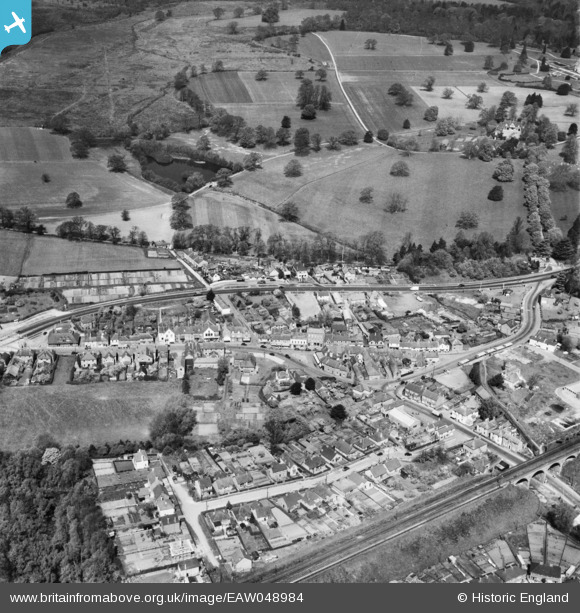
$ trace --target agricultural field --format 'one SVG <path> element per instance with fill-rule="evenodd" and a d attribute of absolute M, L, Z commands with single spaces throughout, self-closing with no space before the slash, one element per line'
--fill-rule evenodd
<path fill-rule="evenodd" d="M 248 226 L 261 229 L 263 240 L 267 240 L 270 235 L 276 233 L 281 233 L 287 238 L 299 238 L 314 239 L 314 234 L 297 224 L 283 222 L 277 214 L 263 208 L 236 195 L 211 191 L 204 191 L 199 196 L 194 198 L 190 212 L 194 225 L 212 224 L 221 227 L 233 227 Z M 252 174 L 248 180 L 251 181 Z"/>
<path fill-rule="evenodd" d="M 82 385 L 54 385 L 23 388 L 3 388 L 0 394 L 0 449 L 15 450 L 30 447 L 39 434 L 49 434 L 62 444 L 86 445 L 130 439 L 131 440 L 147 440 L 149 423 L 155 414 L 162 410 L 171 392 L 177 390 L 172 382 L 125 382 Z M 67 379 L 59 375 L 61 367 L 67 371 L 67 363 L 58 364 L 55 382 Z"/>
<path fill-rule="evenodd" d="M 404 159 L 396 151 L 375 146 L 361 145 L 353 148 L 344 147 L 340 152 L 322 152 L 303 159 L 304 176 L 287 179 L 283 174 L 283 168 L 289 158 L 279 158 L 265 163 L 264 170 L 254 176 L 242 175 L 234 180 L 234 190 L 263 202 L 278 205 L 289 199 L 298 205 L 302 221 L 323 232 L 331 232 L 342 238 L 352 238 L 376 230 L 382 231 L 386 237 L 387 253 L 399 247 L 404 227 L 412 231 L 414 240 L 428 246 L 442 235 L 447 241 L 456 235 L 455 223 L 461 210 L 477 211 L 480 220 L 479 231 L 489 231 L 499 240 L 503 240 L 517 216 L 525 217 L 526 211 L 522 204 L 521 162 L 516 164 L 515 182 L 503 184 L 505 196 L 502 203 L 487 201 L 487 194 L 496 183 L 491 177 L 494 165 L 474 160 L 469 161 L 452 154 L 437 154 L 419 153 Z M 394 191 L 409 199 L 407 212 L 392 214 L 385 212 L 386 200 Z M 410 167 L 411 177 L 394 177 L 389 174 L 392 163 L 403 159 Z M 359 203 L 360 190 L 365 187 L 374 187 L 374 197 L 371 203 Z"/>
<path fill-rule="evenodd" d="M 174 260 L 147 258 L 142 249 L 135 247 L 121 246 L 103 243 L 75 242 L 48 236 L 41 236 L 0 230 L 0 275 L 30 276 L 56 273 L 94 272 L 169 269 L 176 269 L 180 267 Z"/>
<path fill-rule="evenodd" d="M 24 128 L 0 128 L 0 164 L 4 162 L 41 162 L 72 161 L 70 150 L 70 142 L 66 137 L 52 134 L 47 130 Z"/>
<path fill-rule="evenodd" d="M 332 94 L 332 107 L 330 111 L 319 111 L 315 120 L 303 120 L 300 116 L 301 110 L 294 105 L 300 81 L 295 78 L 294 71 L 270 72 L 266 81 L 256 81 L 254 71 L 230 72 L 204 75 L 192 80 L 189 86 L 201 96 L 205 96 L 216 106 L 225 108 L 229 113 L 242 116 L 250 126 L 264 125 L 279 128 L 283 115 L 288 115 L 292 122 L 292 129 L 307 127 L 311 133 L 318 132 L 324 139 L 350 129 L 360 130 L 360 126 L 343 96 L 335 75 L 330 71 L 324 84 Z M 314 80 L 314 73 L 305 75 Z"/>

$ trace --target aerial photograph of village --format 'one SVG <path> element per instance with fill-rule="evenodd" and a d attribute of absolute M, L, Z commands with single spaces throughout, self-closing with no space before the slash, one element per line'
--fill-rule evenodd
<path fill-rule="evenodd" d="M 0 583 L 382 583 L 571 584 L 580 582 L 580 169 L 578 155 L 580 88 L 579 16 L 577 0 L 32 0 L 31 21 L 1 3 L 2 42 L 28 28 L 31 42 L 6 46 L 0 55 Z"/>

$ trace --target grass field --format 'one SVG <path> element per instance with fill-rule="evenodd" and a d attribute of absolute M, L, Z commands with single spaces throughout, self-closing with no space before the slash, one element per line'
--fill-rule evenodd
<path fill-rule="evenodd" d="M 0 392 L 0 450 L 17 450 L 31 446 L 39 434 L 49 434 L 62 444 L 75 444 L 86 445 L 130 439 L 139 441 L 148 439 L 148 425 L 155 414 L 162 409 L 171 393 L 177 391 L 172 383 L 140 382 L 125 382 L 88 385 L 57 385 L 23 388 L 3 388 Z"/>
<path fill-rule="evenodd" d="M 8 207 L 28 206 L 34 210 L 42 221 L 70 217 L 74 214 L 87 215 L 112 211 L 119 212 L 123 209 L 143 208 L 167 202 L 168 196 L 154 187 L 127 174 L 111 173 L 106 168 L 106 155 L 100 157 L 94 151 L 90 160 L 73 160 L 70 154 L 68 139 L 51 134 L 47 131 L 33 128 L 0 128 L 0 183 L 2 187 L 1 204 Z M 66 196 L 73 191 L 78 191 L 84 207 L 74 212 L 65 207 Z M 46 183 L 41 179 L 44 173 L 49 174 L 50 182 Z"/>
<path fill-rule="evenodd" d="M 384 57 L 398 57 L 403 58 L 419 56 L 424 58 L 433 57 L 440 58 L 453 63 L 460 62 L 467 58 L 478 57 L 479 66 L 484 65 L 481 56 L 491 55 L 501 57 L 498 49 L 490 47 L 484 43 L 475 43 L 474 51 L 469 53 L 465 52 L 463 47 L 458 40 L 452 40 L 454 51 L 452 56 L 444 56 L 444 47 L 429 43 L 425 37 L 370 32 L 344 31 L 330 31 L 321 33 L 320 36 L 327 42 L 336 58 L 349 57 L 365 57 L 369 58 Z M 364 42 L 370 38 L 376 39 L 377 43 L 375 50 L 364 50 Z M 343 68 L 340 60 L 338 68 Z"/>
<path fill-rule="evenodd" d="M 513 183 L 504 183 L 504 200 L 500 204 L 487 200 L 488 191 L 497 183 L 491 177 L 494 166 L 477 160 L 468 161 L 453 154 L 434 154 L 420 153 L 405 159 L 394 150 L 362 145 L 355 148 L 345 148 L 335 153 L 324 151 L 303 160 L 304 175 L 297 178 L 286 178 L 282 172 L 288 158 L 273 159 L 265 164 L 265 171 L 254 176 L 242 175 L 233 182 L 236 191 L 272 205 L 279 205 L 286 200 L 293 200 L 299 207 L 302 220 L 321 231 L 332 232 L 342 238 L 352 238 L 378 229 L 385 234 L 388 253 L 398 247 L 405 228 L 413 231 L 413 240 L 428 245 L 442 235 L 448 241 L 458 232 L 454 225 L 461 210 L 475 211 L 480 217 L 479 231 L 489 231 L 499 240 L 503 240 L 517 216 L 525 218 L 526 210 L 522 205 L 521 163 L 516 163 L 516 177 Z M 386 198 L 391 192 L 399 192 L 409 199 L 407 212 L 391 214 L 384 211 Z M 392 164 L 403 158 L 410 167 L 411 177 L 393 177 L 389 174 Z M 374 187 L 374 201 L 368 205 L 359 202 L 360 190 L 366 186 Z"/>
<path fill-rule="evenodd" d="M 180 267 L 174 260 L 168 260 L 147 258 L 141 248 L 118 246 L 110 244 L 68 241 L 54 237 L 34 235 L 0 230 L 0 275 L 23 275 L 28 276 L 55 273 L 94 272 L 101 271 L 175 269 Z"/>

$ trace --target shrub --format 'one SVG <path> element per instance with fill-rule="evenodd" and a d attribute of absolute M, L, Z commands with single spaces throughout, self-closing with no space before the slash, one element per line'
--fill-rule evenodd
<path fill-rule="evenodd" d="M 352 130 L 347 130 L 340 134 L 338 139 L 341 144 L 349 146 L 353 146 L 358 144 L 358 139 L 355 132 Z"/>
<path fill-rule="evenodd" d="M 569 94 L 571 88 L 570 84 L 566 83 L 563 83 L 558 87 L 556 91 L 557 95 L 565 96 Z"/>
<path fill-rule="evenodd" d="M 378 130 L 377 134 L 377 138 L 382 141 L 387 141 L 389 137 L 389 131 L 384 128 L 382 128 Z"/>

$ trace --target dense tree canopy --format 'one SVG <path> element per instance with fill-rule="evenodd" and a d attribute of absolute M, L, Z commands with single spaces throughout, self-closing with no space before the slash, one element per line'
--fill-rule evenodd
<path fill-rule="evenodd" d="M 65 448 L 57 461 L 52 464 L 41 464 L 43 449 L 35 448 L 11 454 L 0 453 L 0 578 L 4 582 L 42 582 L 58 583 L 87 582 L 116 582 L 121 574 L 114 562 L 114 546 L 108 535 L 104 517 L 97 503 L 97 487 L 90 473 L 91 463 L 86 450 Z"/>

